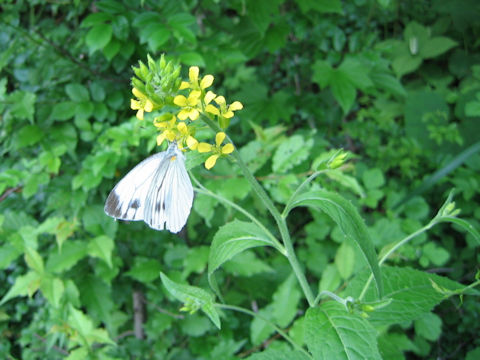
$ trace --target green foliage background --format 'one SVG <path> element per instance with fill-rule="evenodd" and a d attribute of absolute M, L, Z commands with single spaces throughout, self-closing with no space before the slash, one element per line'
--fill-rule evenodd
<path fill-rule="evenodd" d="M 245 108 L 237 113 L 228 130 L 246 163 L 278 206 L 284 205 L 297 187 L 336 147 L 350 151 L 349 165 L 316 180 L 316 186 L 340 193 L 360 210 L 378 252 L 422 227 L 436 214 L 452 188 L 456 189 L 455 200 L 463 218 L 478 228 L 480 220 L 480 23 L 480 4 L 475 0 L 402 1 L 398 0 L 286 0 L 44 1 L 1 1 L 0 60 L 1 163 L 0 172 L 0 357 L 10 359 L 236 359 L 280 359 L 287 346 L 264 321 L 240 313 L 222 312 L 222 328 L 218 331 L 205 315 L 179 313 L 179 304 L 164 289 L 159 274 L 207 289 L 207 265 L 210 245 L 220 226 L 246 220 L 241 214 L 203 194 L 197 194 L 185 231 L 178 236 L 151 230 L 143 223 L 117 223 L 103 213 L 105 197 L 122 175 L 155 150 L 155 131 L 148 121 L 140 123 L 129 108 L 131 67 L 150 54 L 180 61 L 185 76 L 191 64 L 215 76 L 215 91 L 242 102 Z M 388 317 L 398 308 L 372 313 L 371 322 L 378 331 L 378 349 L 384 359 L 423 358 L 477 358 L 480 351 L 478 317 L 480 306 L 475 297 L 450 298 L 431 310 L 441 299 L 401 318 Z M 299 288 L 285 259 L 268 247 L 239 253 L 215 273 L 227 303 L 250 308 L 281 326 L 298 344 L 308 343 L 316 331 L 302 322 L 321 323 L 324 315 L 318 308 L 308 310 Z M 299 207 L 287 219 L 296 250 L 314 288 L 340 293 L 345 289 L 358 295 L 365 265 L 334 222 L 320 210 Z M 408 281 L 432 272 L 464 284 L 472 283 L 479 263 L 478 242 L 458 226 L 440 225 L 414 239 L 391 259 L 388 265 L 402 267 L 402 272 L 385 267 L 386 290 L 408 285 Z M 199 165 L 191 170 L 204 186 L 249 210 L 265 224 L 274 224 L 234 164 L 222 158 L 211 173 Z M 133 333 L 133 296 L 141 297 L 145 315 L 142 340 Z M 415 291 L 403 300 L 419 302 L 420 294 Z M 331 315 L 340 314 L 336 303 L 327 303 Z M 308 348 L 320 360 L 323 349 Z M 252 354 L 267 347 L 270 352 Z"/>

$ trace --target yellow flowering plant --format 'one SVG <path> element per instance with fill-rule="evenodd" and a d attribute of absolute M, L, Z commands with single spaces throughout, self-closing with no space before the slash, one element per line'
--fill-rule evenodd
<path fill-rule="evenodd" d="M 188 81 L 182 81 L 180 77 L 180 67 L 171 61 L 166 61 L 164 55 L 156 62 L 149 55 L 147 65 L 140 62 L 138 67 L 133 67 L 136 77 L 132 79 L 132 92 L 135 98 L 131 99 L 131 108 L 137 111 L 136 115 L 139 120 L 144 120 L 146 113 L 160 112 L 153 119 L 153 123 L 160 133 L 157 137 L 157 145 L 162 145 L 166 139 L 170 142 L 175 141 L 180 149 L 184 151 L 196 151 L 209 155 L 205 162 L 205 168 L 211 169 L 220 157 L 226 157 L 234 151 L 234 147 L 225 132 L 230 120 L 235 114 L 234 112 L 242 109 L 243 105 L 238 101 L 227 104 L 225 97 L 207 89 L 213 85 L 214 75 L 207 74 L 201 78 L 199 68 L 195 66 L 189 67 Z M 200 118 L 215 132 L 215 143 L 211 144 L 204 142 L 199 143 L 195 136 L 197 125 L 192 124 Z"/>

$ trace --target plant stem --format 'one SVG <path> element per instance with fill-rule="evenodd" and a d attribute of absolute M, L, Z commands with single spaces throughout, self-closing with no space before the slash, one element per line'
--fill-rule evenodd
<path fill-rule="evenodd" d="M 297 350 L 301 352 L 306 355 L 310 360 L 314 358 L 304 349 L 300 346 L 294 342 L 292 338 L 286 334 L 286 332 L 281 329 L 276 325 L 265 317 L 260 314 L 244 308 L 232 305 L 228 305 L 215 303 L 214 306 L 219 308 L 241 312 L 260 319 L 267 323 L 271 326 L 287 341 Z"/>
<path fill-rule="evenodd" d="M 287 226 L 286 222 L 265 191 L 255 178 L 243 161 L 233 142 L 227 135 L 227 139 L 234 145 L 235 151 L 231 154 L 236 160 L 245 177 L 249 182 L 257 195 L 274 218 L 277 224 L 286 252 L 286 256 L 298 280 L 310 307 L 314 307 L 314 296 L 310 288 L 296 256 Z M 206 124 L 216 133 L 223 131 L 216 122 L 215 122 L 206 115 L 202 114 L 202 117 Z"/>

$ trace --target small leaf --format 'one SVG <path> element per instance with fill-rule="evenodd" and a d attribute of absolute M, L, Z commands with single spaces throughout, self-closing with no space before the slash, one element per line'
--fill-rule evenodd
<path fill-rule="evenodd" d="M 250 356 L 245 360 L 307 360 L 310 358 L 306 355 L 296 350 L 289 350 L 281 349 L 283 350 L 275 349 L 270 347 L 263 351 Z"/>
<path fill-rule="evenodd" d="M 382 359 L 378 350 L 376 337 L 377 333 L 367 320 L 357 315 L 348 313 L 343 305 L 334 301 L 330 301 L 323 304 L 318 308 L 309 308 L 305 316 L 305 339 L 309 350 L 315 359 L 323 359 L 327 360 L 332 359 Z"/>
<path fill-rule="evenodd" d="M 89 48 L 91 54 L 95 51 L 104 47 L 110 42 L 112 35 L 112 26 L 109 24 L 105 24 L 101 23 L 103 24 L 98 24 L 91 28 L 87 34 L 86 39 L 86 43 Z"/>
<path fill-rule="evenodd" d="M 427 59 L 436 57 L 446 52 L 457 45 L 457 42 L 449 38 L 445 37 L 435 37 L 430 39 L 424 44 L 420 48 L 420 54 L 423 58 Z"/>
<path fill-rule="evenodd" d="M 114 244 L 113 240 L 109 237 L 105 235 L 100 236 L 96 237 L 91 240 L 88 245 L 88 254 L 93 257 L 97 257 L 103 260 L 107 263 L 110 268 L 112 267 L 112 259 L 111 261 L 112 252 L 114 248 Z"/>
<path fill-rule="evenodd" d="M 131 269 L 124 274 L 133 278 L 138 281 L 145 283 L 149 283 L 158 278 L 158 273 L 160 272 L 161 268 L 160 262 L 157 260 L 138 256 L 133 259 L 133 265 Z"/>
<path fill-rule="evenodd" d="M 27 264 L 31 269 L 35 271 L 40 275 L 42 275 L 44 271 L 44 265 L 43 260 L 39 253 L 35 250 L 32 248 L 26 245 L 25 250 L 25 260 Z"/>
<path fill-rule="evenodd" d="M 202 310 L 210 319 L 219 330 L 221 327 L 219 315 L 214 306 L 214 299 L 213 295 L 200 288 L 188 285 L 179 284 L 171 280 L 161 271 L 160 275 L 163 284 L 172 296 L 183 303 L 190 303 L 192 302 Z"/>
<path fill-rule="evenodd" d="M 442 332 L 442 322 L 441 318 L 437 315 L 431 312 L 424 315 L 418 319 L 414 322 L 415 334 L 421 336 L 426 339 L 430 341 L 434 341 L 438 340 Z"/>
<path fill-rule="evenodd" d="M 333 95 L 340 105 L 344 113 L 348 113 L 352 107 L 355 101 L 357 92 L 355 87 L 347 75 L 337 70 L 331 75 L 330 84 Z"/>
<path fill-rule="evenodd" d="M 378 265 L 376 253 L 366 226 L 359 214 L 352 204 L 339 195 L 323 190 L 318 190 L 298 194 L 288 201 L 284 211 L 285 217 L 294 208 L 298 206 L 309 206 L 320 209 L 335 221 L 346 237 L 352 240 L 358 246 L 365 258 L 374 276 L 378 293 L 378 297 L 381 298 L 383 293 L 383 288 L 380 269 Z"/>
<path fill-rule="evenodd" d="M 15 283 L 11 286 L 9 290 L 1 300 L 0 302 L 0 306 L 9 300 L 15 297 L 20 296 L 24 296 L 28 295 L 29 296 L 33 295 L 37 290 L 40 285 L 41 279 L 41 275 L 34 271 L 31 271 L 24 275 L 19 276 L 15 279 Z"/>
<path fill-rule="evenodd" d="M 265 246 L 275 246 L 272 241 L 259 226 L 253 223 L 235 220 L 232 222 L 228 223 L 220 228 L 215 235 L 211 246 L 208 264 L 208 275 L 211 286 L 212 284 L 212 275 L 221 265 L 232 258 L 236 255 L 252 247 Z"/>
<path fill-rule="evenodd" d="M 67 85 L 66 84 L 65 90 L 70 99 L 75 102 L 89 101 L 90 99 L 89 93 L 86 87 L 80 84 L 76 83 L 71 83 Z"/>
<path fill-rule="evenodd" d="M 303 137 L 299 135 L 293 135 L 285 141 L 281 143 L 274 155 L 272 167 L 274 172 L 279 173 L 283 173 L 287 171 L 295 166 L 299 164 L 303 161 L 308 158 L 309 152 L 313 145 L 313 140 L 310 139 L 306 142 Z"/>
<path fill-rule="evenodd" d="M 74 102 L 70 101 L 64 101 L 66 102 L 61 102 L 54 105 L 50 116 L 52 120 L 64 121 L 72 118 L 75 114 L 76 107 Z"/>
<path fill-rule="evenodd" d="M 341 278 L 345 280 L 349 278 L 352 274 L 354 269 L 355 259 L 355 254 L 354 249 L 345 242 L 343 242 L 337 251 L 335 258 L 335 264 L 339 274 L 340 274 Z"/>
<path fill-rule="evenodd" d="M 36 144 L 38 142 L 44 137 L 44 133 L 38 126 L 34 125 L 28 125 L 21 128 L 16 135 L 17 137 L 16 144 L 18 149 Z"/>
<path fill-rule="evenodd" d="M 60 301 L 65 289 L 62 280 L 58 278 L 54 278 L 49 276 L 43 278 L 40 287 L 40 289 L 43 295 L 49 302 L 53 307 L 58 308 L 60 305 Z"/>

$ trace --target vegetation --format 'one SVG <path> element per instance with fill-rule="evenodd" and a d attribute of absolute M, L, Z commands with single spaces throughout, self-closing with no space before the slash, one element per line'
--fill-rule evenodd
<path fill-rule="evenodd" d="M 3 1 L 0 16 L 0 152 L 0 357 L 7 359 L 252 359 L 476 359 L 480 357 L 479 325 L 480 169 L 480 3 L 475 0 L 290 0 L 189 0 Z M 150 229 L 144 222 L 117 222 L 103 212 L 108 191 L 136 164 L 174 140 L 183 145 L 196 197 L 186 227 L 178 234 Z"/>

